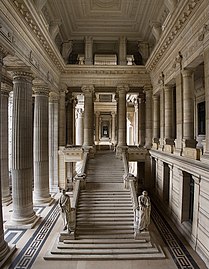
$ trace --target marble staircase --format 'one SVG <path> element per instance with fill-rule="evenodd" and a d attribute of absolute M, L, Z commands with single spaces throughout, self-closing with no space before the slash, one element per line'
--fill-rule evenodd
<path fill-rule="evenodd" d="M 97 260 L 150 259 L 155 259 L 166 258 L 161 249 L 152 243 L 145 240 L 134 240 L 134 215 L 132 207 L 131 195 L 129 190 L 125 190 L 123 186 L 123 164 L 121 160 L 116 158 L 114 152 L 108 151 L 103 151 L 97 153 L 94 159 L 90 160 L 88 165 L 86 189 L 81 191 L 80 193 L 77 211 L 76 226 L 76 240 L 65 240 L 61 242 L 57 239 L 49 253 L 48 252 L 44 259 L 90 260 Z"/>

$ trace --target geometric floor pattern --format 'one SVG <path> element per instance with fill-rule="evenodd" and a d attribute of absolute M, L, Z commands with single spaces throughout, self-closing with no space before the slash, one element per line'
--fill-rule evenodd
<path fill-rule="evenodd" d="M 10 266 L 9 269 L 27 269 L 31 268 L 35 260 L 46 240 L 48 236 L 56 222 L 60 214 L 60 210 L 59 207 L 56 202 L 55 204 L 44 219 L 33 235 L 29 240 L 21 251 Z"/>
<path fill-rule="evenodd" d="M 178 238 L 168 223 L 157 208 L 156 208 L 153 203 L 152 208 L 152 218 L 160 234 L 168 248 L 169 251 L 175 263 L 179 269 L 200 269 L 185 247 L 181 241 Z"/>
<path fill-rule="evenodd" d="M 9 267 L 9 269 L 27 269 L 31 268 L 40 251 L 58 219 L 60 214 L 60 210 L 57 201 L 50 210 L 42 222 L 29 240 Z M 176 235 L 168 223 L 153 203 L 152 206 L 152 220 L 159 231 L 162 238 L 167 246 L 170 253 L 178 269 L 200 269 L 183 244 Z M 10 243 L 14 244 L 22 237 L 26 230 L 24 229 L 8 229 L 5 233 L 5 240 Z"/>

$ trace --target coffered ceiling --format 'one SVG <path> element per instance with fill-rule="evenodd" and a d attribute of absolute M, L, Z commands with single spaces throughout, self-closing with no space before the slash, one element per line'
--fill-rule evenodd
<path fill-rule="evenodd" d="M 155 42 L 151 32 L 151 24 L 154 22 L 158 22 L 163 23 L 168 13 L 164 4 L 164 0 L 48 0 L 44 0 L 45 4 L 42 8 L 42 12 L 49 26 L 57 26 L 58 30 L 58 36 L 62 43 L 68 40 L 83 40 L 85 36 L 90 35 L 96 40 L 117 40 L 119 36 L 123 35 L 127 37 L 128 40 L 136 40 L 151 43 Z M 34 1 L 38 2 L 38 0 L 34 0 Z"/>

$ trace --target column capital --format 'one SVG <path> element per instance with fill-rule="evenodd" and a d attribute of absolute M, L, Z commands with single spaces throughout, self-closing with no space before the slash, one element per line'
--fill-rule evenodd
<path fill-rule="evenodd" d="M 167 92 L 172 90 L 173 89 L 173 85 L 167 85 L 169 84 L 165 85 L 164 86 L 164 91 Z"/>
<path fill-rule="evenodd" d="M 12 73 L 13 81 L 23 80 L 28 82 L 32 82 L 32 81 L 34 78 L 33 74 L 30 70 L 29 68 L 18 68 L 17 70 L 13 70 Z"/>
<path fill-rule="evenodd" d="M 49 102 L 53 102 L 56 103 L 57 102 L 58 104 L 59 96 L 58 94 L 54 92 L 50 92 L 49 95 Z"/>
<path fill-rule="evenodd" d="M 94 90 L 94 86 L 92 85 L 84 85 L 81 87 L 81 91 L 82 90 L 84 94 L 93 94 Z"/>
<path fill-rule="evenodd" d="M 12 90 L 13 89 L 13 85 L 11 80 L 5 77 L 2 78 L 1 89 L 1 94 L 7 96 L 9 96 L 9 94 Z"/>
<path fill-rule="evenodd" d="M 193 74 L 194 70 L 192 69 L 183 69 L 182 72 L 182 76 L 185 77 L 191 77 Z"/>
<path fill-rule="evenodd" d="M 118 85 L 117 88 L 117 93 L 121 93 L 124 92 L 125 93 L 129 91 L 129 86 L 126 84 L 120 84 L 122 85 Z"/>
<path fill-rule="evenodd" d="M 35 95 L 38 95 L 49 96 L 49 91 L 50 93 L 49 87 L 46 85 L 34 85 L 33 87 L 33 91 Z"/>
<path fill-rule="evenodd" d="M 145 93 L 151 91 L 152 91 L 153 88 L 151 84 L 148 84 L 143 86 L 144 92 Z"/>

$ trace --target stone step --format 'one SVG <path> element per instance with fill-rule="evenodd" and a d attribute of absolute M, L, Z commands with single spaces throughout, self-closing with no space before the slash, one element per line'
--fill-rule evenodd
<path fill-rule="evenodd" d="M 133 243 L 127 244 L 129 243 L 125 244 L 119 243 L 117 244 L 113 243 L 109 243 L 101 244 L 103 243 L 94 244 L 96 243 L 84 244 L 76 244 L 63 242 L 62 244 L 60 243 L 59 242 L 58 248 L 61 249 L 69 249 L 67 248 L 74 249 L 96 249 L 94 248 L 101 249 L 127 249 L 144 248 L 151 247 L 151 243 L 148 244 L 147 242 L 138 244 L 140 243 L 131 244 Z"/>
<path fill-rule="evenodd" d="M 74 239 L 68 240 L 70 239 L 64 240 L 64 243 L 69 244 L 79 244 L 83 245 L 88 244 L 135 244 L 133 245 L 137 244 L 139 247 L 141 244 L 142 243 L 146 243 L 148 242 L 144 239 L 134 240 L 133 238 L 131 239 L 114 239 L 114 240 L 107 238 L 103 238 L 105 239 L 89 239 L 73 240 Z"/>
<path fill-rule="evenodd" d="M 80 211 L 92 211 L 92 212 L 100 210 L 100 211 L 103 210 L 116 210 L 114 209 L 121 210 L 128 210 L 129 212 L 133 210 L 131 206 L 115 205 L 110 205 L 108 206 L 104 204 L 105 205 L 101 205 L 97 204 L 98 205 L 91 204 L 91 208 L 89 208 L 89 205 L 84 205 L 80 204 L 82 205 L 78 205 L 77 209 Z"/>
<path fill-rule="evenodd" d="M 82 234 L 82 235 L 80 234 L 76 236 L 76 240 L 79 239 L 104 239 L 108 237 L 108 239 L 133 239 L 134 237 L 134 235 L 132 234 L 109 234 L 108 236 L 105 234 L 92 234 L 88 235 Z"/>
<path fill-rule="evenodd" d="M 102 223 L 109 222 L 111 221 L 116 223 L 117 224 L 119 222 L 128 221 L 132 221 L 133 223 L 134 219 L 134 216 L 130 217 L 131 216 L 125 217 L 120 217 L 122 218 L 117 217 L 117 219 L 115 216 L 111 217 L 101 216 L 97 216 L 97 218 L 87 216 L 89 217 L 87 219 L 86 215 L 80 215 L 82 216 L 77 216 L 76 221 L 77 219 L 78 223 L 81 221 L 88 222 L 86 223 L 92 222 L 96 222 L 94 223 L 100 222 Z"/>
<path fill-rule="evenodd" d="M 102 221 L 98 222 L 94 221 L 90 221 L 88 220 L 87 222 L 83 222 L 79 221 L 77 225 L 79 226 L 77 227 L 96 227 L 94 226 L 99 227 L 116 226 L 116 225 L 121 227 L 122 226 L 128 225 L 125 227 L 129 226 L 133 226 L 134 225 L 133 221 L 118 221 L 117 223 L 114 221 L 110 221 L 109 219 L 109 221 L 105 223 Z"/>

